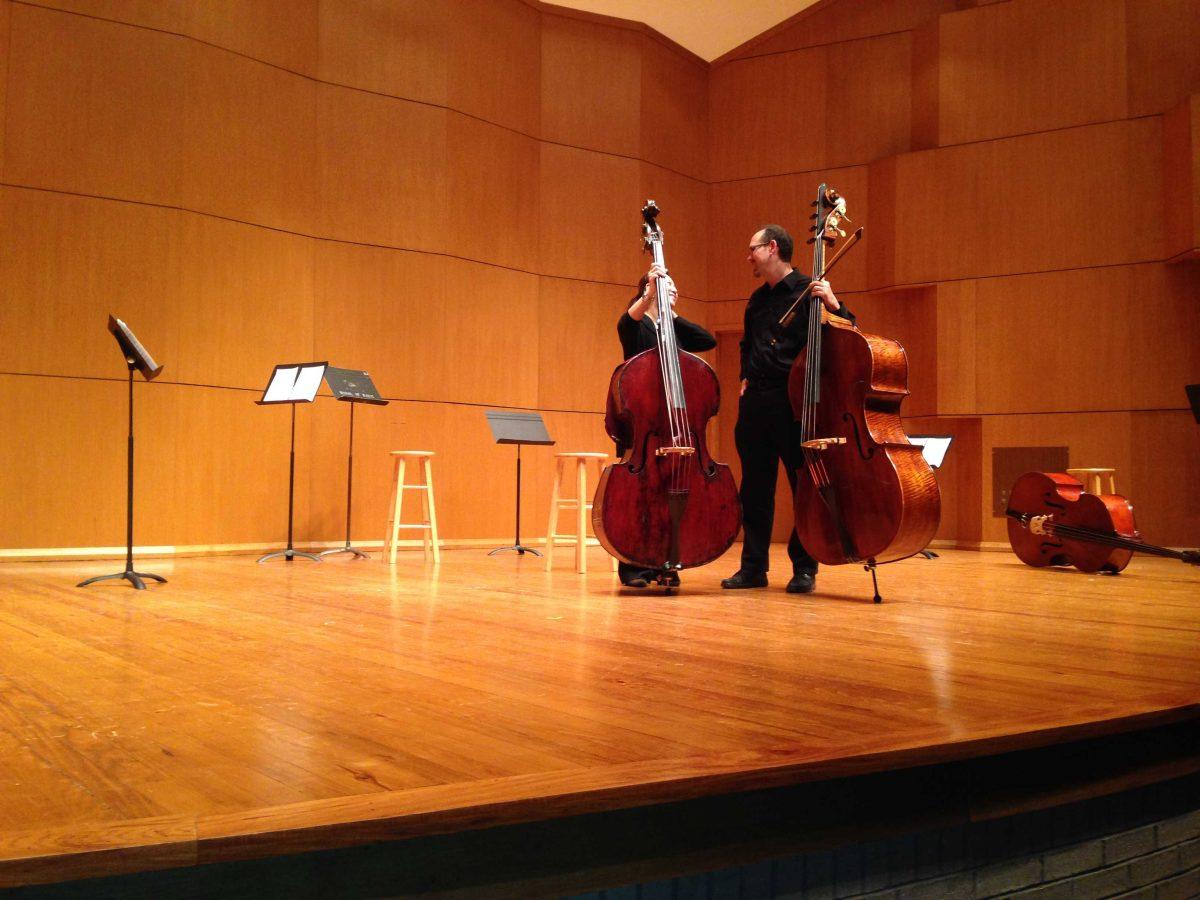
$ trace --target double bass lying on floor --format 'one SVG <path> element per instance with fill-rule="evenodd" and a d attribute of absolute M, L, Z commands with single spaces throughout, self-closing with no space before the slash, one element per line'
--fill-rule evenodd
<path fill-rule="evenodd" d="M 714 461 L 705 441 L 707 421 L 718 412 L 720 391 L 716 374 L 701 358 L 677 349 L 668 281 L 660 278 L 656 284 L 658 346 L 632 357 L 613 373 L 608 394 L 606 424 L 610 437 L 628 449 L 621 461 L 604 469 L 594 500 L 592 518 L 595 533 L 606 550 L 623 562 L 663 573 L 703 565 L 722 555 L 735 540 L 742 520 L 738 493 L 728 466 Z M 654 263 L 666 271 L 657 207 L 651 199 L 642 211 L 644 245 L 652 254 Z"/>
<path fill-rule="evenodd" d="M 1135 526 L 1132 506 L 1126 498 L 1116 494 L 1098 495 L 1085 492 L 1080 482 L 1069 474 L 1030 472 L 1021 476 L 1012 489 L 1007 510 L 1009 539 L 1013 550 L 1022 561 L 1034 567 L 1074 565 L 1083 572 L 1118 574 L 1128 565 L 1134 552 L 1176 559 L 1200 566 L 1200 551 L 1177 551 L 1146 543 Z"/>

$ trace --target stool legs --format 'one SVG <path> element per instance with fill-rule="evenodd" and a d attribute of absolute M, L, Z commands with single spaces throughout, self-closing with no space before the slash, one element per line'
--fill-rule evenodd
<path fill-rule="evenodd" d="M 389 556 L 388 554 L 389 564 L 395 564 L 403 499 L 406 465 L 406 461 L 402 456 L 395 459 L 393 496 L 391 506 L 391 517 L 388 524 Z"/>
<path fill-rule="evenodd" d="M 588 528 L 589 512 L 594 502 L 588 493 L 588 463 L 595 460 L 597 485 L 602 474 L 606 460 L 594 455 L 577 456 L 566 454 L 557 459 L 556 473 L 552 486 L 547 534 L 546 571 L 551 571 L 553 567 L 553 552 L 558 540 L 565 542 L 573 540 L 575 547 L 575 565 L 577 573 L 586 574 L 587 568 Z M 568 460 L 573 460 L 575 464 L 575 499 L 562 499 L 562 489 Z M 560 509 L 575 509 L 574 533 L 559 534 Z M 615 557 L 612 561 L 613 571 L 618 567 Z"/>
<path fill-rule="evenodd" d="M 587 521 L 587 511 L 589 504 L 586 492 L 587 470 L 585 459 L 578 459 L 576 467 L 577 495 L 577 527 L 576 564 L 577 572 L 581 574 L 586 573 Z"/>
<path fill-rule="evenodd" d="M 424 477 L 426 488 L 425 492 L 426 502 L 426 517 L 429 527 L 428 534 L 432 549 L 432 556 L 435 564 L 440 564 L 440 554 L 435 501 L 432 482 L 431 460 L 427 458 L 423 460 Z"/>
<path fill-rule="evenodd" d="M 431 554 L 435 564 L 440 563 L 440 542 L 437 525 L 436 505 L 433 492 L 431 460 L 427 457 L 416 457 L 420 466 L 419 473 L 424 483 L 411 485 L 406 484 L 407 459 L 403 456 L 395 456 L 393 489 L 389 507 L 389 518 L 386 531 L 385 549 L 389 565 L 396 563 L 400 529 L 422 529 L 422 552 L 427 559 Z M 422 503 L 423 521 L 419 524 L 402 524 L 403 497 L 406 490 L 419 490 L 423 492 Z"/>
<path fill-rule="evenodd" d="M 545 556 L 545 571 L 551 571 L 553 563 L 553 553 L 555 545 L 555 536 L 557 532 L 561 483 L 563 475 L 565 459 L 559 457 L 557 461 L 556 472 L 552 487 L 547 535 L 547 546 Z"/>

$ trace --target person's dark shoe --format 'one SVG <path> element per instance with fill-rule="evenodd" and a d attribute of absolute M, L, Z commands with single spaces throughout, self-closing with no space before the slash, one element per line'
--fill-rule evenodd
<path fill-rule="evenodd" d="M 805 594 L 813 592 L 815 588 L 815 574 L 806 572 L 801 572 L 795 574 L 786 586 L 786 592 L 796 594 Z"/>
<path fill-rule="evenodd" d="M 640 571 L 632 573 L 621 579 L 621 584 L 626 587 L 637 588 L 645 588 L 649 586 L 650 580 L 653 576 L 653 573 L 648 571 Z"/>
<path fill-rule="evenodd" d="M 721 586 L 726 589 L 742 589 L 766 587 L 768 583 L 766 573 L 754 574 L 740 570 L 731 576 L 722 580 Z"/>

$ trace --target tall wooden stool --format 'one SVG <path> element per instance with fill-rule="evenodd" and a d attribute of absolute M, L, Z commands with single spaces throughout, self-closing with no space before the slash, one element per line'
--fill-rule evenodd
<path fill-rule="evenodd" d="M 546 543 L 546 570 L 550 571 L 553 566 L 554 548 L 559 545 L 575 544 L 576 571 L 581 574 L 586 572 L 586 547 L 600 545 L 597 539 L 587 537 L 588 513 L 592 508 L 587 482 L 587 466 L 590 460 L 596 463 L 597 484 L 605 463 L 609 458 L 609 454 L 597 452 L 556 452 L 557 467 L 551 498 Z M 576 498 L 561 498 L 565 467 L 572 459 L 575 463 Z M 557 533 L 559 510 L 576 510 L 576 529 L 574 534 Z"/>
<path fill-rule="evenodd" d="M 435 454 L 431 451 L 398 450 L 389 452 L 394 461 L 394 476 L 386 534 L 386 547 L 389 564 L 395 564 L 399 529 L 422 529 L 423 551 L 427 558 L 431 551 L 434 564 L 440 562 L 439 542 L 432 480 L 431 459 Z M 401 518 L 403 498 L 405 490 L 422 491 L 423 509 L 423 520 L 419 523 L 403 524 Z M 406 465 L 412 459 L 419 469 L 422 481 L 412 484 L 405 484 Z"/>
<path fill-rule="evenodd" d="M 1067 473 L 1081 482 L 1087 492 L 1098 495 L 1103 494 L 1116 494 L 1115 483 L 1115 468 L 1068 468 Z M 1103 481 L 1106 476 L 1108 481 L 1108 490 L 1103 490 Z"/>

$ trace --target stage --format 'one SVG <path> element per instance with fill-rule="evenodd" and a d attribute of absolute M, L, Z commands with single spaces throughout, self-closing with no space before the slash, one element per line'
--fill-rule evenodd
<path fill-rule="evenodd" d="M 1139 557 L 1118 578 L 1027 568 L 1008 553 L 950 551 L 881 568 L 882 605 L 871 603 L 871 580 L 861 567 L 822 568 L 814 595 L 787 595 L 783 570 L 767 590 L 723 591 L 718 582 L 736 568 L 736 548 L 717 564 L 684 573 L 680 592 L 622 590 L 599 550 L 592 550 L 587 576 L 575 575 L 566 549 L 551 574 L 537 558 L 450 549 L 437 568 L 406 551 L 395 566 L 346 558 L 256 565 L 252 556 L 138 560 L 138 569 L 163 574 L 170 583 L 135 592 L 122 582 L 75 588 L 77 580 L 116 568 L 112 562 L 3 564 L 0 575 L 0 888 L 275 856 L 681 803 L 936 766 L 972 764 L 977 788 L 960 815 L 980 820 L 1196 772 L 1195 746 L 1138 757 L 1112 751 L 1127 763 L 1038 786 L 1002 775 L 980 780 L 978 765 L 1072 744 L 1102 760 L 1106 743 L 1144 746 L 1139 734 L 1192 734 L 1200 713 L 1200 571 L 1174 561 Z"/>

